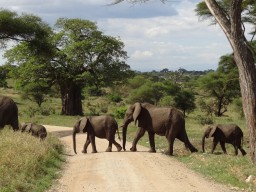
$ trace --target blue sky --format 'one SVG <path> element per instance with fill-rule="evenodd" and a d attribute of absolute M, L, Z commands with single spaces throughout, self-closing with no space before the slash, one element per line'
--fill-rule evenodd
<path fill-rule="evenodd" d="M 194 11 L 195 7 L 199 0 L 182 0 L 168 1 L 164 4 L 157 0 L 152 0 L 147 3 L 129 4 L 125 2 L 112 6 L 107 6 L 112 0 L 0 0 L 0 7 L 16 11 L 19 13 L 25 13 L 34 14 L 40 17 L 47 23 L 53 26 L 58 18 L 64 17 L 67 18 L 76 18 L 87 19 L 96 22 L 100 30 L 106 34 L 116 37 L 120 37 L 125 44 L 125 48 L 129 57 L 127 62 L 133 70 L 144 71 L 160 70 L 167 68 L 170 70 L 177 70 L 181 68 L 188 70 L 201 70 L 216 69 L 220 56 L 231 53 L 231 48 L 224 34 L 221 30 L 219 26 L 213 26 L 206 22 L 200 22 Z M 0 58 L 0 64 L 4 63 L 3 58 Z"/>

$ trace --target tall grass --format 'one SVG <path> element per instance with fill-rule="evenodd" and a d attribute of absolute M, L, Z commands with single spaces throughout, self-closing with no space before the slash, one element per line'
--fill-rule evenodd
<path fill-rule="evenodd" d="M 16 191 L 23 192 L 39 192 L 43 191 L 50 186 L 52 181 L 56 176 L 57 170 L 59 170 L 64 160 L 61 154 L 63 150 L 63 147 L 58 139 L 50 134 L 48 136 L 45 141 L 41 141 L 37 138 L 31 136 L 30 134 L 18 132 L 14 132 L 10 129 L 6 128 L 0 131 L 0 192 L 12 192 Z"/>

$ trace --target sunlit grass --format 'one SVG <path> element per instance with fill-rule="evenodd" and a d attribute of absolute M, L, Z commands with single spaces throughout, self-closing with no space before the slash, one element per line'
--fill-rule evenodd
<path fill-rule="evenodd" d="M 18 132 L 14 132 L 8 128 L 0 130 L 0 192 L 24 191 L 28 192 L 43 191 L 51 185 L 52 179 L 56 178 L 57 174 L 57 170 L 59 170 L 64 160 L 61 154 L 63 150 L 63 147 L 58 139 L 50 134 L 49 134 L 45 141 L 41 141 L 37 138 L 33 137 L 29 134 Z"/>

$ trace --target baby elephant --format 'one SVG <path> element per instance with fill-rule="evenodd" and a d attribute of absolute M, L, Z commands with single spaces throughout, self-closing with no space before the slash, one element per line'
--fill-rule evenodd
<path fill-rule="evenodd" d="M 31 133 L 32 136 L 38 137 L 42 140 L 46 138 L 47 137 L 47 133 L 46 128 L 42 125 L 41 125 L 34 123 L 27 123 L 23 124 L 21 128 L 21 132 L 26 132 Z"/>
<path fill-rule="evenodd" d="M 243 137 L 243 133 L 240 127 L 239 127 L 235 124 L 219 124 L 215 125 L 210 125 L 205 131 L 202 140 L 202 149 L 204 153 L 205 149 L 204 151 L 205 142 L 205 138 L 213 137 L 213 141 L 211 153 L 213 153 L 219 141 L 221 146 L 221 147 L 224 153 L 226 154 L 227 152 L 226 153 L 225 143 L 229 143 L 233 145 L 235 149 L 235 155 L 238 155 L 238 149 L 240 150 L 243 156 L 247 154 L 246 153 L 244 149 L 242 147 Z"/>
<path fill-rule="evenodd" d="M 108 115 L 103 115 L 101 116 L 92 116 L 84 117 L 77 121 L 74 126 L 73 131 L 73 144 L 74 152 L 77 153 L 76 150 L 76 133 L 83 132 L 83 133 L 87 132 L 87 138 L 83 148 L 83 153 L 87 153 L 87 148 L 90 143 L 92 144 L 92 153 L 97 153 L 95 141 L 95 136 L 99 138 L 104 138 L 108 140 L 109 142 L 108 149 L 107 147 L 106 152 L 111 152 L 112 150 L 112 143 L 115 145 L 118 151 L 121 151 L 122 149 L 121 145 L 116 142 L 115 139 L 115 134 L 117 130 L 117 132 L 120 140 L 120 138 L 118 130 L 118 125 L 115 119 L 112 117 Z"/>

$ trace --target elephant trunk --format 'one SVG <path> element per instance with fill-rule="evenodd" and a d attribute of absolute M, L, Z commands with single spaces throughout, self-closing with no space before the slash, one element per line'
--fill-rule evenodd
<path fill-rule="evenodd" d="M 73 136 L 73 147 L 75 154 L 77 154 L 76 149 L 76 131 L 74 127 Z"/>
<path fill-rule="evenodd" d="M 123 143 L 123 147 L 124 151 L 126 151 L 125 147 L 126 143 L 126 139 L 127 129 L 128 125 L 126 124 L 121 127 L 123 127 L 122 131 Z"/>
<path fill-rule="evenodd" d="M 202 151 L 205 152 L 205 142 L 206 134 L 204 134 L 202 138 Z"/>

